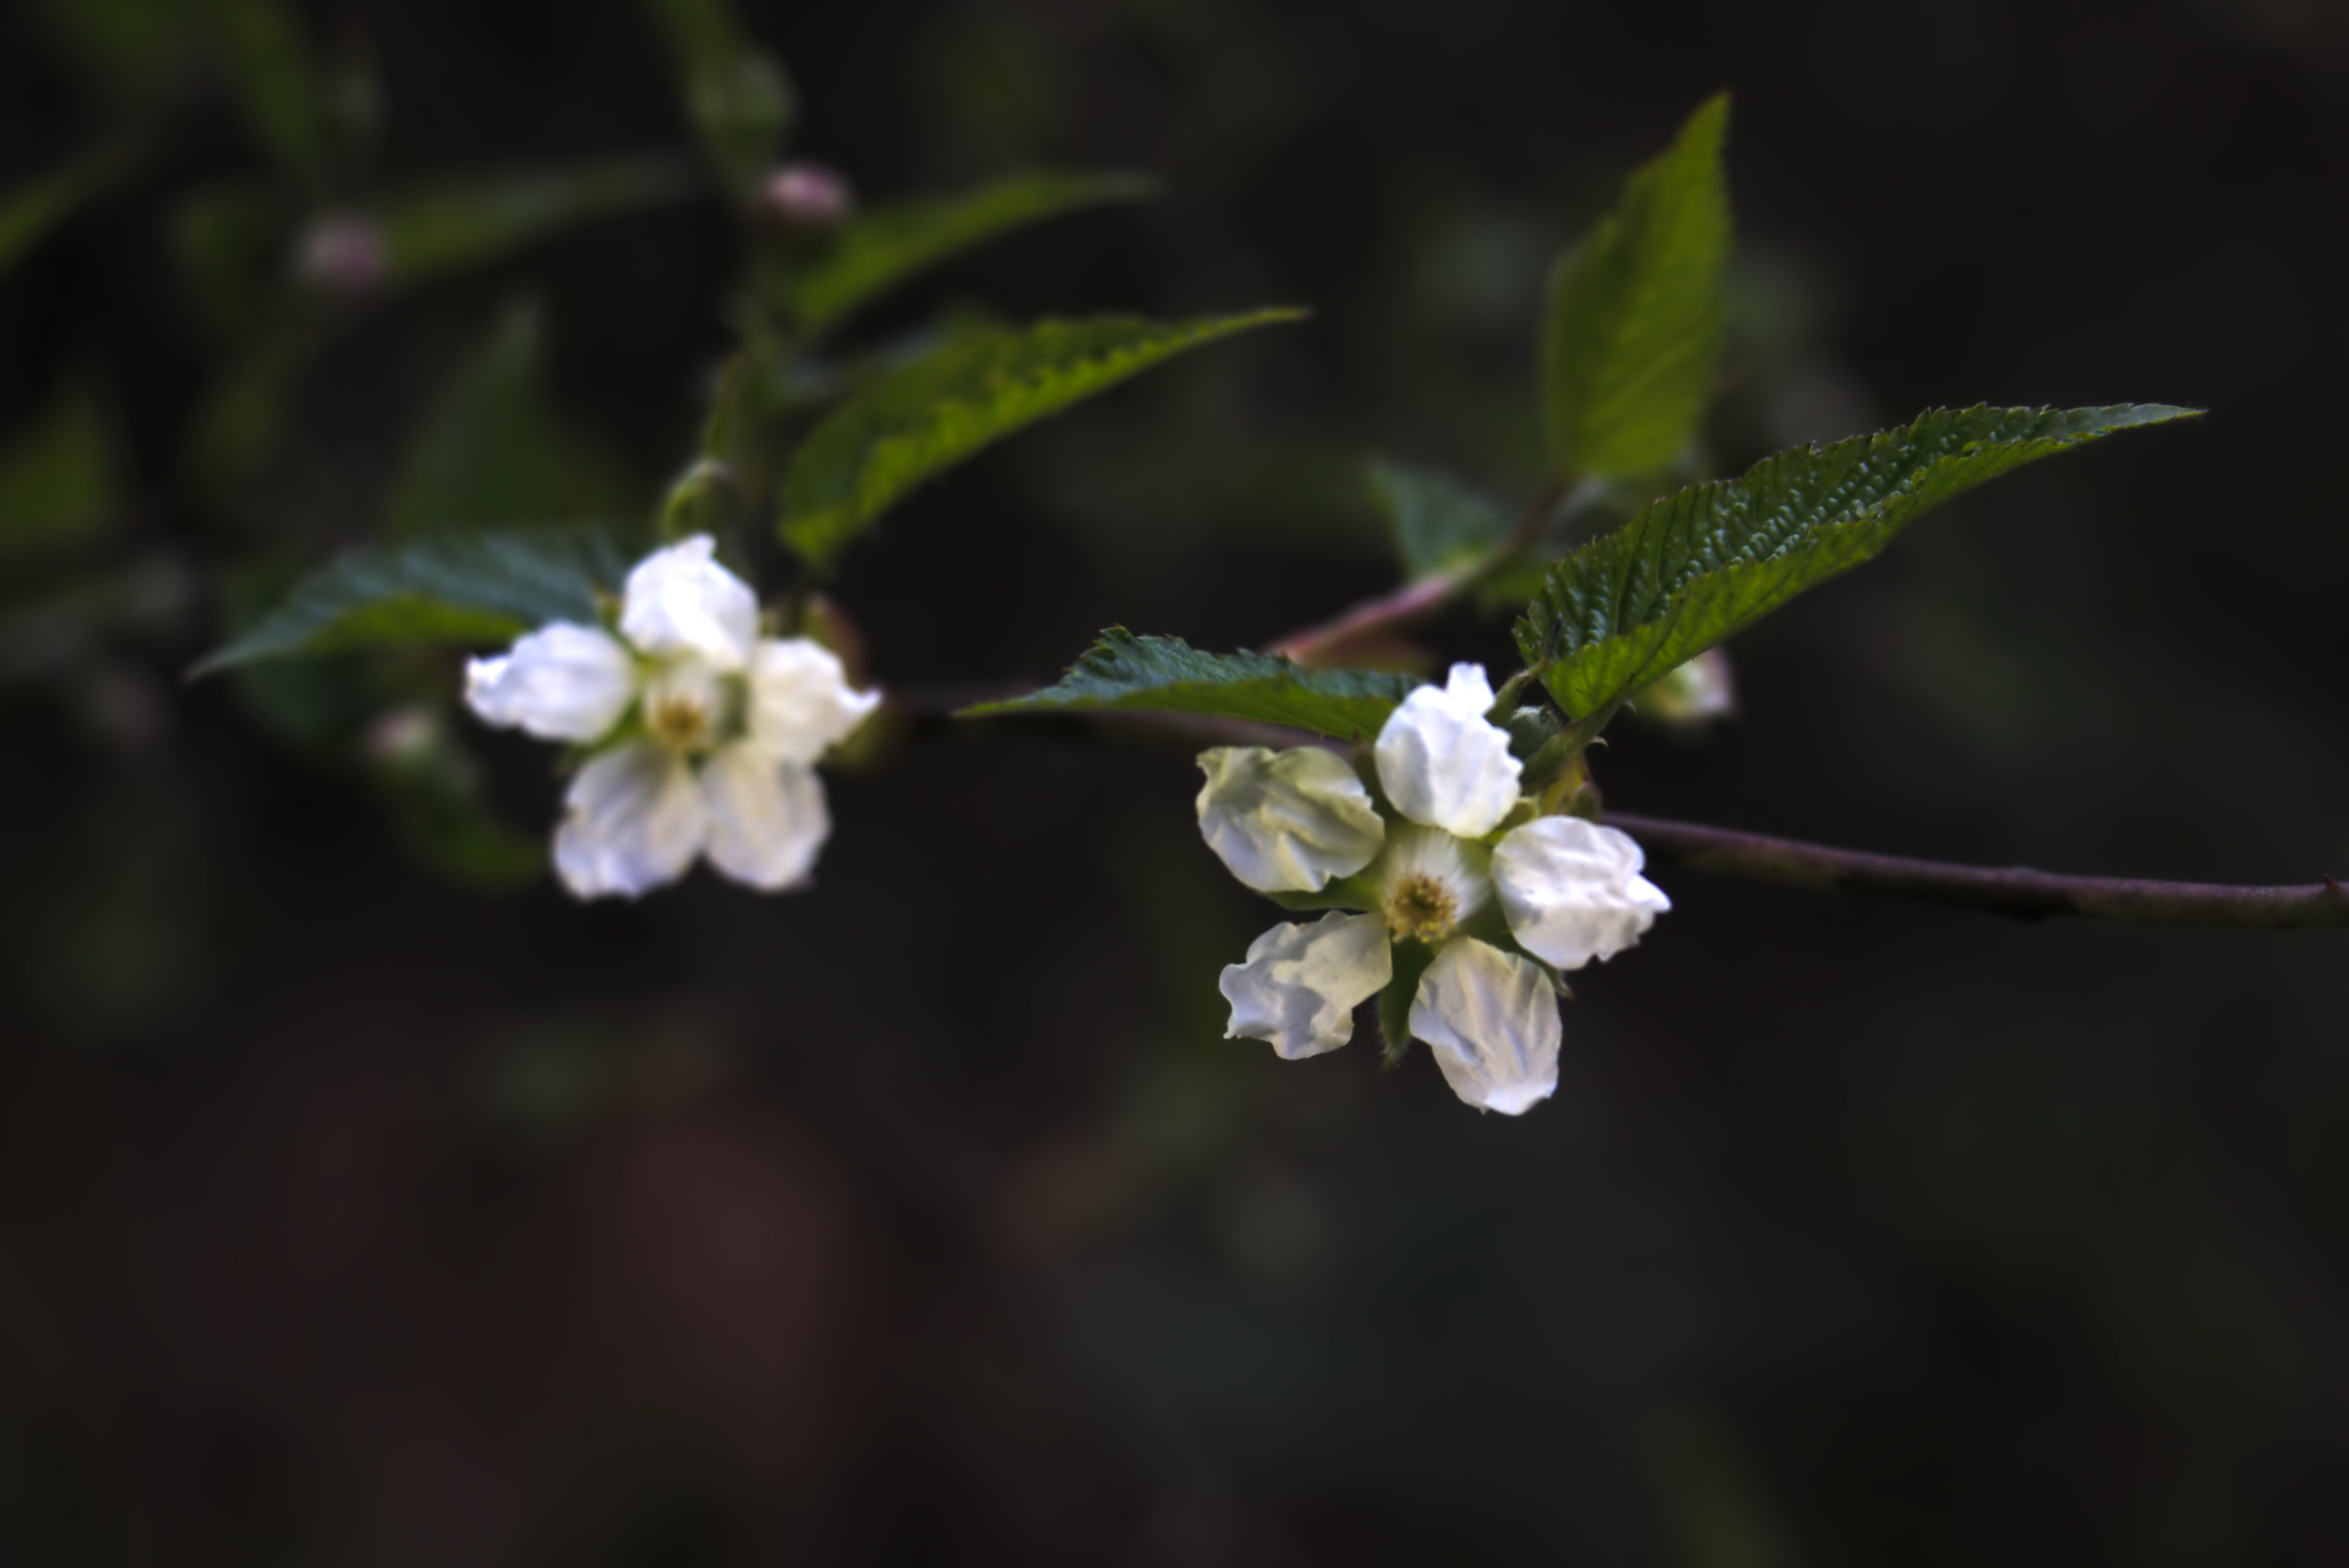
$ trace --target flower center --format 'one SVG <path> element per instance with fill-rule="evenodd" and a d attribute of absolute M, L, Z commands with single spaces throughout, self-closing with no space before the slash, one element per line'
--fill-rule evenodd
<path fill-rule="evenodd" d="M 721 727 L 734 703 L 729 679 L 701 661 L 687 657 L 658 667 L 648 676 L 642 693 L 642 719 L 647 734 L 654 742 L 682 756 L 707 750 L 722 739 Z"/>
<path fill-rule="evenodd" d="M 1383 913 L 1393 937 L 1433 944 L 1451 934 L 1456 926 L 1459 913 L 1454 894 L 1437 878 L 1419 872 L 1399 877 L 1387 892 Z"/>
<path fill-rule="evenodd" d="M 647 728 L 654 739 L 664 746 L 681 752 L 695 749 L 707 738 L 710 729 L 709 714 L 705 707 L 688 697 L 671 696 L 652 701 L 646 715 Z"/>

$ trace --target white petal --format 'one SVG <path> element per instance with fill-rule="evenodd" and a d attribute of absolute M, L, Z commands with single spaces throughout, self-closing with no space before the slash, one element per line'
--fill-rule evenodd
<path fill-rule="evenodd" d="M 1333 913 L 1313 923 L 1276 925 L 1254 941 L 1243 964 L 1226 966 L 1218 986 L 1234 1006 L 1226 1037 L 1268 1040 L 1282 1058 L 1299 1059 L 1330 1051 L 1349 1042 L 1353 1008 L 1385 987 L 1392 978 L 1392 951 L 1382 920 L 1372 914 L 1350 915 Z"/>
<path fill-rule="evenodd" d="M 574 779 L 566 796 L 566 817 L 556 835 L 554 861 L 564 882 L 580 898 L 614 894 L 634 897 L 681 877 L 708 838 L 710 816 L 689 767 L 665 748 L 636 743 L 592 758 Z"/>
<path fill-rule="evenodd" d="M 822 785 L 811 768 L 781 762 L 754 747 L 739 743 L 718 749 L 702 767 L 700 779 L 711 821 L 708 855 L 713 865 L 732 879 L 762 891 L 777 891 L 805 882 L 832 828 Z"/>
<path fill-rule="evenodd" d="M 1508 735 L 1484 717 L 1495 697 L 1480 665 L 1454 664 L 1446 687 L 1423 686 L 1413 691 L 1388 719 L 1374 748 L 1380 781 L 1397 810 L 1411 820 L 1470 839 L 1480 838 L 1497 825 L 1516 802 L 1521 765 L 1510 753 Z"/>
<path fill-rule="evenodd" d="M 1342 758 L 1319 748 L 1221 748 L 1204 752 L 1197 759 L 1207 779 L 1195 802 L 1205 841 L 1240 882 L 1257 892 L 1319 892 L 1332 879 L 1359 872 L 1378 855 L 1385 830 L 1363 784 Z"/>
<path fill-rule="evenodd" d="M 1549 980 L 1534 962 L 1473 939 L 1461 938 L 1445 944 L 1422 977 L 1410 1015 L 1412 1035 L 1428 1043 L 1447 1082 L 1461 1099 L 1473 1106 L 1518 1116 L 1555 1091 L 1562 1032 L 1557 996 Z"/>
<path fill-rule="evenodd" d="M 1630 948 L 1671 903 L 1663 892 L 1640 874 L 1645 860 L 1638 844 L 1624 832 L 1567 815 L 1539 819 L 1510 831 L 1495 849 L 1491 872 L 1512 934 L 1526 951 L 1561 969 L 1575 969 Z"/>
<path fill-rule="evenodd" d="M 520 728 L 540 738 L 586 743 L 603 738 L 620 719 L 635 694 L 637 677 L 635 661 L 625 645 L 600 628 L 557 622 L 520 638 L 506 655 L 468 661 L 464 700 L 479 717 L 494 726 Z"/>
<path fill-rule="evenodd" d="M 696 535 L 647 557 L 632 570 L 626 583 L 619 629 L 641 652 L 658 656 L 691 654 L 729 673 L 742 671 L 750 657 L 758 629 L 758 605 L 752 589 L 714 560 L 714 542 L 709 535 Z"/>
<path fill-rule="evenodd" d="M 878 691 L 857 692 L 849 686 L 842 662 L 828 649 L 808 637 L 758 642 L 750 665 L 748 730 L 750 741 L 771 757 L 789 763 L 812 764 L 829 748 L 846 738 L 881 700 Z"/>

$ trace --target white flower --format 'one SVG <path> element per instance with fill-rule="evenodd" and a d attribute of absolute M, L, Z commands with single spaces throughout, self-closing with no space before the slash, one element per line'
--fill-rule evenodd
<path fill-rule="evenodd" d="M 1197 801 L 1203 837 L 1239 880 L 1260 892 L 1319 895 L 1338 907 L 1369 912 L 1274 927 L 1223 974 L 1221 988 L 1233 1006 L 1229 1034 L 1268 1040 L 1284 1058 L 1319 1054 L 1346 1043 L 1352 1008 L 1395 982 L 1394 945 L 1408 944 L 1416 977 L 1408 1013 L 1411 1034 L 1427 1042 L 1454 1092 L 1478 1108 L 1519 1115 L 1555 1090 L 1561 1031 L 1552 970 L 1575 969 L 1632 946 L 1670 901 L 1640 874 L 1644 857 L 1627 834 L 1573 817 L 1523 817 L 1537 808 L 1519 797 L 1520 769 L 1505 733 L 1485 717 L 1494 696 L 1481 667 L 1454 665 L 1445 687 L 1415 690 L 1391 716 L 1371 750 L 1379 786 L 1395 816 L 1384 816 L 1343 759 L 1323 749 L 1221 748 L 1200 758 L 1208 780 Z"/>
<path fill-rule="evenodd" d="M 629 573 L 616 635 L 601 628 L 559 622 L 522 637 L 505 655 L 469 663 L 465 700 L 484 722 L 595 749 L 570 786 L 553 857 L 560 878 L 576 896 L 637 895 L 680 878 L 699 854 L 730 878 L 771 892 L 804 882 L 831 829 L 815 761 L 872 711 L 879 694 L 851 689 L 838 658 L 810 638 L 760 639 L 755 594 L 715 560 L 713 541 L 698 535 L 648 556 Z"/>

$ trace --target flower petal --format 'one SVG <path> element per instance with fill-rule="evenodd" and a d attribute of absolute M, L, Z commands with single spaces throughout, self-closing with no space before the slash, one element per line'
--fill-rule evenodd
<path fill-rule="evenodd" d="M 613 894 L 634 897 L 679 878 L 703 846 L 710 827 L 709 810 L 688 765 L 664 748 L 635 743 L 591 759 L 574 779 L 566 797 L 566 816 L 554 839 L 554 864 L 564 882 L 581 899 Z"/>
<path fill-rule="evenodd" d="M 853 732 L 881 699 L 878 691 L 856 691 L 849 686 L 843 665 L 835 655 L 811 638 L 798 637 L 759 641 L 749 664 L 749 740 L 771 757 L 788 763 L 812 764 L 823 752 Z"/>
<path fill-rule="evenodd" d="M 621 633 L 643 653 L 659 657 L 691 653 L 728 674 L 742 670 L 750 657 L 758 629 L 758 605 L 752 589 L 714 560 L 714 541 L 707 534 L 693 536 L 647 557 L 632 570 L 626 582 L 620 626 Z"/>
<path fill-rule="evenodd" d="M 1413 1036 L 1428 1043 L 1445 1078 L 1457 1096 L 1471 1106 L 1519 1115 L 1555 1091 L 1562 1032 L 1557 996 L 1548 978 L 1534 962 L 1474 939 L 1462 938 L 1444 944 L 1422 977 L 1409 1017 Z"/>
<path fill-rule="evenodd" d="M 1382 920 L 1374 914 L 1350 915 L 1333 913 L 1312 923 L 1287 923 L 1271 928 L 1253 942 L 1244 963 L 1225 967 L 1218 986 L 1234 1007 L 1226 1037 L 1268 1040 L 1284 1059 L 1300 1059 L 1336 1049 L 1350 1040 L 1353 1008 L 1385 987 L 1392 978 L 1392 951 Z"/>
<path fill-rule="evenodd" d="M 777 891 L 805 882 L 832 828 L 822 784 L 811 768 L 781 761 L 754 746 L 739 743 L 719 748 L 704 763 L 699 779 L 712 824 L 707 851 L 712 865 L 732 879 L 762 891 Z"/>
<path fill-rule="evenodd" d="M 1413 691 L 1385 722 L 1374 750 L 1381 783 L 1398 810 L 1413 820 L 1471 839 L 1479 838 L 1497 826 L 1517 800 L 1521 764 L 1510 754 L 1508 735 L 1485 717 L 1495 697 L 1481 665 L 1454 664 L 1446 687 L 1423 686 Z"/>
<path fill-rule="evenodd" d="M 1491 871 L 1511 933 L 1526 951 L 1561 969 L 1571 970 L 1631 947 L 1671 903 L 1664 893 L 1640 875 L 1645 857 L 1629 834 L 1568 815 L 1539 819 L 1512 830 L 1495 848 Z"/>
<path fill-rule="evenodd" d="M 1312 747 L 1275 751 L 1263 748 L 1220 748 L 1203 753 L 1197 759 L 1208 780 L 1195 799 L 1201 830 L 1208 845 L 1239 881 L 1257 892 L 1319 892 L 1331 879 L 1358 872 L 1378 855 L 1385 830 L 1365 787 L 1342 758 Z"/>
<path fill-rule="evenodd" d="M 465 701 L 478 717 L 493 726 L 520 728 L 542 739 L 588 743 L 602 738 L 618 722 L 635 696 L 637 677 L 635 662 L 625 645 L 600 628 L 556 622 L 520 638 L 506 655 L 467 662 Z"/>

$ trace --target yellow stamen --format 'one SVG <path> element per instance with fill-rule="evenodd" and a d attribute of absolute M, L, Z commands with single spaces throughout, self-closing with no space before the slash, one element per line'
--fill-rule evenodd
<path fill-rule="evenodd" d="M 1410 873 L 1399 879 L 1388 893 L 1383 912 L 1391 931 L 1396 939 L 1413 939 L 1431 944 L 1451 934 L 1457 923 L 1457 908 L 1453 895 L 1434 878 L 1423 873 Z"/>

